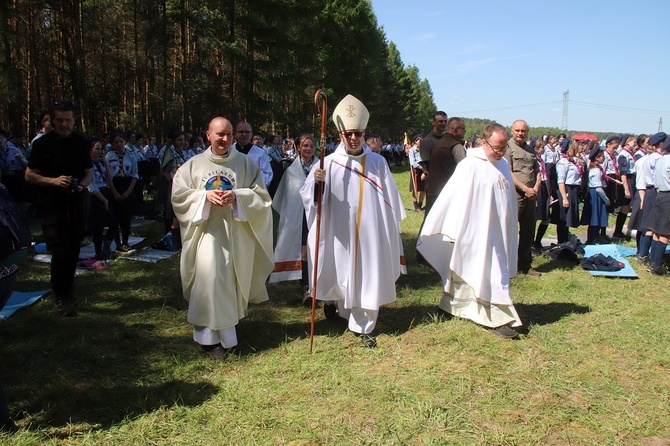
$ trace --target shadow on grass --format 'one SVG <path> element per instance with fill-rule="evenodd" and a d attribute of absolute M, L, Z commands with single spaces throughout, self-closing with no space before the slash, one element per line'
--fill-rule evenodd
<path fill-rule="evenodd" d="M 251 353 L 256 353 L 277 348 L 283 343 L 303 339 L 308 339 L 310 330 L 310 309 L 303 307 L 304 312 L 301 320 L 286 321 L 280 304 L 265 304 L 255 307 L 253 318 L 244 318 L 237 327 L 239 346 L 241 356 Z M 435 305 L 409 305 L 401 307 L 389 306 L 381 307 L 374 333 L 396 335 L 404 333 L 419 325 L 433 321 L 435 317 Z M 348 331 L 348 321 L 338 316 L 332 319 L 325 319 L 323 311 L 323 304 L 319 303 L 315 313 L 315 336 L 341 336 Z"/>
<path fill-rule="evenodd" d="M 562 259 L 553 259 L 547 255 L 536 258 L 536 261 L 539 260 L 544 262 L 538 264 L 535 268 L 538 271 L 542 273 L 548 273 L 555 270 L 571 270 L 580 267 L 578 262 Z"/>
<path fill-rule="evenodd" d="M 30 411 L 39 413 L 38 417 L 33 418 L 30 428 L 60 427 L 72 424 L 86 423 L 97 429 L 106 429 L 126 419 L 131 419 L 161 409 L 175 406 L 186 407 L 197 407 L 219 391 L 217 387 L 208 382 L 187 382 L 179 380 L 171 380 L 155 385 L 112 385 L 105 387 L 81 383 L 48 387 L 35 395 L 31 402 Z M 72 429 L 68 428 L 49 435 L 66 439 L 72 435 Z"/>
<path fill-rule="evenodd" d="M 374 332 L 378 334 L 402 334 L 407 332 L 417 326 L 434 321 L 437 314 L 435 304 L 429 305 L 414 304 L 403 306 L 390 306 L 381 308 L 377 324 Z"/>
<path fill-rule="evenodd" d="M 585 314 L 591 311 L 590 307 L 573 303 L 558 302 L 540 304 L 536 303 L 515 303 L 514 305 L 525 327 L 532 325 L 546 325 L 554 323 L 572 314 Z"/>
<path fill-rule="evenodd" d="M 208 400 L 218 389 L 210 383 L 199 379 L 185 380 L 173 377 L 175 365 L 196 350 L 190 345 L 189 339 L 181 334 L 167 336 L 158 324 L 138 323 L 90 310 L 89 305 L 83 304 L 77 317 L 65 318 L 54 307 L 52 302 L 46 302 L 7 323 L 7 331 L 1 334 L 3 373 L 2 378 L 7 386 L 12 412 L 19 413 L 18 420 L 28 417 L 27 429 L 61 428 L 69 424 L 85 424 L 84 430 L 110 427 L 123 421 L 164 407 L 181 406 L 197 406 Z"/>
<path fill-rule="evenodd" d="M 175 265 L 165 263 L 153 265 L 120 262 L 100 273 L 89 273 L 76 278 L 74 293 L 80 303 L 77 317 L 65 318 L 56 308 L 50 295 L 4 322 L 0 331 L 0 378 L 6 386 L 11 413 L 15 416 L 21 428 L 35 431 L 46 430 L 50 436 L 70 436 L 73 432 L 108 428 L 122 422 L 165 407 L 201 405 L 218 392 L 218 388 L 199 376 L 180 373 L 185 363 L 202 361 L 205 368 L 210 365 L 191 339 Z M 49 288 L 49 269 L 28 260 L 22 265 L 19 276 L 28 278 L 19 287 Z"/>

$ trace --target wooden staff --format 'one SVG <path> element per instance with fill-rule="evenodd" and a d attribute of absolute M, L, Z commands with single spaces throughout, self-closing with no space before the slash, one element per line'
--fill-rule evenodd
<path fill-rule="evenodd" d="M 317 208 L 316 221 L 315 248 L 313 266 L 313 270 L 312 293 L 310 331 L 310 342 L 309 353 L 312 354 L 315 325 L 316 296 L 318 273 L 318 265 L 320 242 L 320 233 L 323 189 L 324 182 L 319 182 L 317 185 Z M 316 93 L 314 99 L 315 105 L 318 111 L 320 105 L 321 123 L 320 148 L 320 161 L 319 168 L 324 169 L 324 159 L 326 148 L 327 99 L 325 92 L 319 89 Z"/>

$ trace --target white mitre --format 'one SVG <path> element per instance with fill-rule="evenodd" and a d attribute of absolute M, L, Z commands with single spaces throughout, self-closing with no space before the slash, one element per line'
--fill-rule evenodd
<path fill-rule="evenodd" d="M 347 131 L 356 130 L 362 131 L 366 129 L 370 115 L 367 109 L 363 103 L 351 94 L 349 94 L 341 100 L 334 110 L 332 118 L 339 132 L 343 132 Z"/>

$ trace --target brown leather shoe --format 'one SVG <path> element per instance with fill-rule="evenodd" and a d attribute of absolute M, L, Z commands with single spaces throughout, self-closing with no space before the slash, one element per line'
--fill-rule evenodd
<path fill-rule="evenodd" d="M 529 276 L 536 277 L 542 276 L 541 275 L 541 273 L 533 268 L 530 268 L 527 272 L 523 273 Z"/>

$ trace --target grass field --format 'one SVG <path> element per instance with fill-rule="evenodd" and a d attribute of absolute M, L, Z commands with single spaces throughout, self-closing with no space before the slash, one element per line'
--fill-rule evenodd
<path fill-rule="evenodd" d="M 153 265 L 119 260 L 110 269 L 77 277 L 75 287 L 81 302 L 77 318 L 63 318 L 49 298 L 21 311 L 0 326 L 0 379 L 5 385 L 19 431 L 12 435 L 0 434 L 0 444 L 33 445 L 436 445 L 453 444 L 476 445 L 670 445 L 670 279 L 653 277 L 635 263 L 639 280 L 595 279 L 579 267 L 542 256 L 534 260 L 542 278 L 516 277 L 512 284 L 513 299 L 525 324 L 520 341 L 504 341 L 463 320 L 443 320 L 433 311 L 442 293 L 438 275 L 414 263 L 413 245 L 423 214 L 409 211 L 402 228 L 409 273 L 397 281 L 398 301 L 381 309 L 377 328 L 379 348 L 365 349 L 342 321 L 327 321 L 319 311 L 313 355 L 308 354 L 309 311 L 300 305 L 297 283 L 269 284 L 270 302 L 250 307 L 250 315 L 239 324 L 240 354 L 218 363 L 204 356 L 192 339 L 191 327 L 186 323 L 176 257 Z M 19 290 L 48 289 L 48 266 L 27 261 L 21 268 Z M 407 168 L 393 168 L 406 206 L 412 206 L 407 191 Z M 137 229 L 154 241 L 160 236 L 158 224 Z"/>

